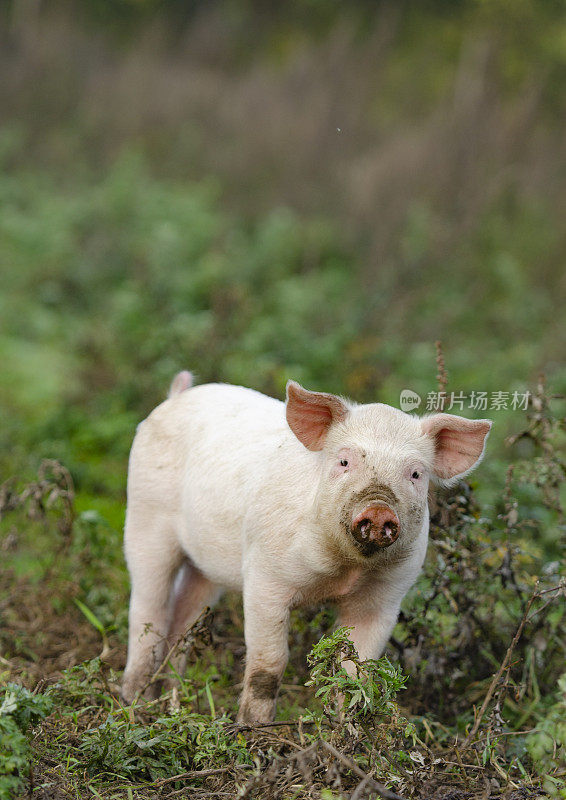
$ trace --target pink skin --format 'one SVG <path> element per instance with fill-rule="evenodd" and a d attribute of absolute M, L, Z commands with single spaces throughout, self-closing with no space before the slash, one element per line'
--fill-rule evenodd
<path fill-rule="evenodd" d="M 400 527 L 400 523 L 397 514 L 387 505 L 380 503 L 376 503 L 369 506 L 353 518 L 351 525 L 352 531 L 361 538 L 362 541 L 373 542 L 380 547 L 388 547 L 396 541 L 399 535 Z"/>
<path fill-rule="evenodd" d="M 168 396 L 172 397 L 181 393 L 192 387 L 193 383 L 193 375 L 188 371 L 185 370 L 180 372 L 176 375 L 171 383 Z"/>

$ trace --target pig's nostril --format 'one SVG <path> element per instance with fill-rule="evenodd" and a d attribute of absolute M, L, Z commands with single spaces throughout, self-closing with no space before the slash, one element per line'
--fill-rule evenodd
<path fill-rule="evenodd" d="M 369 536 L 372 526 L 371 520 L 367 519 L 363 519 L 357 526 L 361 536 L 365 539 Z"/>
<path fill-rule="evenodd" d="M 386 522 L 383 526 L 382 531 L 385 537 L 390 538 L 396 537 L 398 532 L 398 526 L 393 522 Z"/>

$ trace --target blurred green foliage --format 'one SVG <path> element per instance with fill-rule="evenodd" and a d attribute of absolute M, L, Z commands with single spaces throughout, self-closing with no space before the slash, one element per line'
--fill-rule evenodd
<path fill-rule="evenodd" d="M 364 284 L 361 258 L 328 219 L 302 218 L 289 209 L 273 209 L 251 223 L 223 209 L 217 180 L 190 185 L 152 177 L 140 153 L 128 153 L 98 180 L 69 180 L 61 187 L 51 175 L 19 170 L 0 178 L 0 260 L 6 271 L 0 302 L 0 348 L 4 379 L 0 387 L 2 474 L 32 475 L 40 458 L 58 458 L 70 468 L 80 494 L 122 503 L 127 455 L 136 424 L 164 397 L 172 375 L 181 368 L 192 368 L 200 382 L 215 380 L 245 384 L 281 397 L 288 377 L 312 387 L 346 393 L 358 400 L 380 400 L 397 405 L 400 390 L 409 386 L 423 397 L 436 389 L 433 339 L 442 332 L 450 368 L 450 389 L 526 391 L 533 377 L 533 368 L 544 363 L 552 287 L 536 283 L 536 268 L 526 269 L 559 235 L 542 211 L 500 202 L 463 243 L 457 255 L 437 264 L 434 272 L 395 296 L 387 286 Z M 421 205 L 410 215 L 401 242 L 404 261 L 416 260 L 426 248 L 431 214 Z M 491 412 L 496 422 L 485 469 L 493 476 L 502 476 L 497 461 L 504 436 L 516 429 L 519 412 L 510 409 Z M 563 389 L 566 371 L 555 367 L 551 386 Z M 114 525 L 120 527 L 120 515 L 105 505 Z"/>
<path fill-rule="evenodd" d="M 11 462 L 18 447 L 61 458 L 72 467 L 80 486 L 85 464 L 92 464 L 91 483 L 112 481 L 111 463 L 121 465 L 113 491 L 123 485 L 123 468 L 136 420 L 162 399 L 174 371 L 190 364 L 200 380 L 219 379 L 266 388 L 280 395 L 289 376 L 323 384 L 334 371 L 341 353 L 356 332 L 352 320 L 357 291 L 350 274 L 350 261 L 341 250 L 329 222 L 300 220 L 289 211 L 275 210 L 251 228 L 220 211 L 212 185 L 179 186 L 150 179 L 139 157 L 131 156 L 120 160 L 100 184 L 59 192 L 49 180 L 31 175 L 4 179 L 0 238 L 1 258 L 9 270 L 1 301 L 0 344 L 5 376 L 0 401 L 11 424 L 3 427 L 5 457 Z M 329 382 L 340 385 L 336 374 Z"/>

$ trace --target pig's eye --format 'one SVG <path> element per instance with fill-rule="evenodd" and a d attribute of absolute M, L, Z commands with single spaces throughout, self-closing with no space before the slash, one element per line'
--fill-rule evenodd
<path fill-rule="evenodd" d="M 344 467 L 348 466 L 349 463 L 347 459 L 342 459 L 340 460 L 340 464 L 343 468 Z"/>
<path fill-rule="evenodd" d="M 417 480 L 421 477 L 421 473 L 417 470 L 414 470 L 411 475 L 411 479 L 413 480 Z"/>

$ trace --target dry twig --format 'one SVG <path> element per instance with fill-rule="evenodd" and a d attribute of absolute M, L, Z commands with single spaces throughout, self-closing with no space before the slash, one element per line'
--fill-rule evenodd
<path fill-rule="evenodd" d="M 352 760 L 338 750 L 331 744 L 325 740 L 321 739 L 320 742 L 332 755 L 364 781 L 365 781 L 367 786 L 377 793 L 386 800 L 405 800 L 401 796 L 386 787 L 382 784 L 376 781 L 368 775 Z"/>
<path fill-rule="evenodd" d="M 439 340 L 435 342 L 436 352 L 436 362 L 438 371 L 436 377 L 438 385 L 438 391 L 440 398 L 440 410 L 444 408 L 446 397 L 446 388 L 448 381 L 448 376 L 445 364 L 442 342 Z"/>
<path fill-rule="evenodd" d="M 490 701 L 504 672 L 508 668 L 512 654 L 519 641 L 528 618 L 529 612 L 535 600 L 540 596 L 538 590 L 538 580 L 528 601 L 516 632 L 508 648 L 504 658 L 488 689 L 481 707 L 471 729 L 462 746 L 465 750 L 470 744 L 478 730 Z"/>

